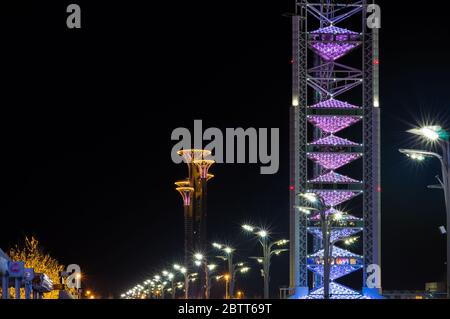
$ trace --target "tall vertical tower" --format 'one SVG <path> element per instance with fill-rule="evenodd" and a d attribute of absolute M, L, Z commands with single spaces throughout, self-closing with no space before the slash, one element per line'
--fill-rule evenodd
<path fill-rule="evenodd" d="M 212 154 L 207 150 L 181 150 L 178 154 L 183 157 L 184 161 L 188 166 L 188 179 L 175 183 L 176 189 L 182 196 L 184 207 L 184 230 L 185 234 L 184 247 L 184 263 L 189 272 L 193 272 L 193 254 L 197 252 L 205 253 L 207 245 L 207 182 L 214 177 L 209 171 L 210 167 L 216 162 L 207 158 Z M 193 298 L 202 298 L 205 296 L 207 283 L 206 284 L 205 271 L 200 271 L 198 276 L 199 280 L 199 285 L 191 285 L 189 295 Z"/>
<path fill-rule="evenodd" d="M 331 229 L 332 254 L 331 263 L 331 298 L 361 298 L 379 293 L 379 289 L 367 286 L 367 275 L 365 269 L 372 264 L 380 265 L 380 109 L 378 82 L 378 30 L 369 28 L 367 23 L 369 6 L 374 1 L 296 0 L 296 14 L 292 17 L 293 33 L 293 97 L 290 115 L 291 161 L 290 234 L 291 239 L 290 260 L 290 286 L 294 297 L 320 298 L 323 294 L 323 266 L 322 233 L 317 221 L 294 208 L 300 205 L 299 193 L 315 193 L 323 198 L 329 212 L 343 211 L 345 217 Z M 361 246 L 344 247 L 345 239 L 359 235 Z M 342 284 L 341 279 L 351 274 L 351 288 Z"/>

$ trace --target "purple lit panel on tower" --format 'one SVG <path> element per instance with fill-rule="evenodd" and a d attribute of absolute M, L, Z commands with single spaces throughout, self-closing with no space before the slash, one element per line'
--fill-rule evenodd
<path fill-rule="evenodd" d="M 312 43 L 310 47 L 326 61 L 334 61 L 344 56 L 354 49 L 358 47 L 361 43 L 358 38 L 359 37 L 358 33 L 346 29 L 330 26 L 331 27 L 322 28 L 311 32 Z"/>
<path fill-rule="evenodd" d="M 356 143 L 349 140 L 334 136 L 335 135 L 331 135 L 313 142 L 311 145 L 320 146 L 358 146 L 360 145 Z"/>
<path fill-rule="evenodd" d="M 314 179 L 310 181 L 310 183 L 321 184 L 356 184 L 361 182 L 359 181 L 351 178 L 334 172 L 335 171 L 331 171 Z"/>
<path fill-rule="evenodd" d="M 361 194 L 363 192 L 345 191 L 316 191 L 316 193 L 324 199 L 325 205 L 326 205 L 330 207 L 334 207 L 343 203 Z"/>
<path fill-rule="evenodd" d="M 361 221 L 362 219 L 349 214 L 345 214 L 342 212 L 334 208 L 330 208 L 330 209 L 325 212 L 325 213 L 327 216 L 331 214 L 341 214 L 342 216 L 342 221 L 354 222 L 355 221 Z M 320 218 L 320 214 L 315 214 L 308 219 L 311 221 L 319 221 L 321 217 Z"/>
<path fill-rule="evenodd" d="M 331 242 L 338 240 L 344 239 L 352 236 L 356 234 L 361 232 L 362 230 L 358 228 L 344 228 L 342 229 L 333 229 L 331 232 L 331 239 L 330 237 Z M 319 228 L 311 228 L 307 231 L 313 235 L 319 238 L 322 238 L 322 230 Z"/>
<path fill-rule="evenodd" d="M 312 34 L 329 35 L 329 34 L 341 36 L 340 35 L 351 35 L 355 36 L 359 34 L 358 33 L 350 30 L 334 26 L 329 26 L 327 27 L 321 28 L 311 32 Z M 342 37 L 341 41 L 343 39 Z"/>
<path fill-rule="evenodd" d="M 326 61 L 334 61 L 344 56 L 354 49 L 359 46 L 359 44 L 351 43 L 321 43 L 319 42 L 311 44 L 311 46 L 316 53 Z"/>
<path fill-rule="evenodd" d="M 340 248 L 336 246 L 333 246 L 333 250 L 332 257 L 335 258 L 343 257 L 344 258 L 352 258 L 361 259 L 362 257 L 347 250 Z M 324 254 L 324 250 L 323 249 L 312 255 L 309 255 L 308 258 L 314 258 L 318 257 L 323 258 Z"/>
<path fill-rule="evenodd" d="M 310 107 L 310 108 L 317 109 L 359 109 L 360 107 L 338 100 L 331 98 L 333 99 L 326 100 L 311 106 Z"/>
<path fill-rule="evenodd" d="M 331 281 L 330 286 L 330 299 L 348 299 L 346 300 L 355 299 L 371 299 L 371 298 L 363 295 L 351 289 Z M 324 299 L 324 288 L 323 286 L 314 290 L 308 295 L 301 299 Z"/>
<path fill-rule="evenodd" d="M 333 134 L 342 131 L 342 130 L 351 126 L 357 123 L 363 119 L 361 117 L 351 116 L 309 116 L 308 121 L 315 126 L 319 128 L 324 132 Z"/>
<path fill-rule="evenodd" d="M 309 159 L 317 163 L 323 167 L 328 170 L 335 170 L 344 166 L 362 157 L 362 154 L 358 153 L 309 153 L 308 156 Z"/>
<path fill-rule="evenodd" d="M 359 266 L 344 265 L 346 266 L 331 266 L 330 273 L 330 280 L 334 281 L 340 278 L 348 275 L 352 273 L 361 269 L 362 269 L 362 266 L 358 265 Z M 311 271 L 323 277 L 324 271 L 324 266 L 320 265 L 309 265 L 308 268 Z"/>

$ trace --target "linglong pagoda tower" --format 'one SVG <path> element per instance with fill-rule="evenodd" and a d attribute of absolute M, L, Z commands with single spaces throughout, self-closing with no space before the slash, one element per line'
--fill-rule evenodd
<path fill-rule="evenodd" d="M 314 193 L 322 198 L 331 215 L 343 210 L 346 217 L 336 226 L 331 229 L 332 251 L 330 281 L 331 299 L 346 299 L 372 298 L 381 292 L 379 287 L 374 288 L 367 285 L 367 266 L 381 264 L 380 255 L 380 122 L 378 29 L 368 26 L 369 5 L 373 5 L 373 1 L 296 0 L 296 14 L 292 17 L 293 33 L 293 96 L 291 110 L 291 148 L 290 263 L 290 287 L 292 298 L 323 298 L 323 280 L 324 276 L 322 234 L 317 220 L 295 209 L 300 205 L 299 193 Z M 347 238 L 359 236 L 358 244 L 347 247 L 342 244 Z M 341 280 L 351 274 L 353 279 L 346 286 Z"/>

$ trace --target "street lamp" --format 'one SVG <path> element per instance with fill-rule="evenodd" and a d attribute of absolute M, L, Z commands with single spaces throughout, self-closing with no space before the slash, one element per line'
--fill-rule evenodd
<path fill-rule="evenodd" d="M 178 265 L 180 264 L 175 264 L 174 263 L 173 268 L 184 276 L 185 295 L 185 299 L 189 299 L 189 281 L 191 281 L 195 280 L 195 276 L 197 276 L 197 273 L 193 273 L 189 274 L 186 268 L 186 267 Z"/>
<path fill-rule="evenodd" d="M 162 277 L 159 275 L 155 275 L 150 283 L 151 285 L 154 284 L 159 292 L 160 292 L 161 299 L 165 299 L 165 288 L 167 284 L 167 281 L 164 281 Z"/>
<path fill-rule="evenodd" d="M 449 134 L 439 126 L 428 126 L 420 128 L 416 128 L 408 131 L 408 132 L 419 136 L 428 142 L 437 143 L 441 150 L 442 154 L 423 150 L 401 149 L 399 151 L 415 161 L 423 161 L 429 158 L 437 158 L 441 165 L 442 175 L 442 179 L 438 179 L 440 186 L 438 187 L 444 191 L 444 195 L 446 210 L 446 222 L 447 230 L 450 226 L 450 153 Z M 450 237 L 447 231 L 447 285 L 446 283 L 447 296 L 450 300 Z"/>
<path fill-rule="evenodd" d="M 230 274 L 224 274 L 226 275 L 218 276 L 216 278 L 218 281 L 222 278 L 226 279 L 225 280 L 225 299 L 230 299 L 229 290 L 229 286 Z"/>
<path fill-rule="evenodd" d="M 200 267 L 203 267 L 203 271 L 205 272 L 205 280 L 204 295 L 205 299 L 209 299 L 210 297 L 210 286 L 211 282 L 210 278 L 212 273 L 215 269 L 217 266 L 214 264 L 208 264 L 207 259 L 204 255 L 200 253 L 195 253 L 197 254 L 194 254 L 194 264 Z"/>
<path fill-rule="evenodd" d="M 283 252 L 288 251 L 288 249 L 272 249 L 275 247 L 281 247 L 285 245 L 290 242 L 287 240 L 281 240 L 270 242 L 270 235 L 268 231 L 260 227 L 256 227 L 249 225 L 243 225 L 242 228 L 247 232 L 252 233 L 256 235 L 263 249 L 263 257 L 261 257 L 263 266 L 264 290 L 264 299 L 269 299 L 270 268 L 271 258 L 274 254 L 278 255 Z"/>
<path fill-rule="evenodd" d="M 235 276 L 234 278 L 235 268 L 236 265 L 233 264 L 233 255 L 235 251 L 235 249 L 229 246 L 217 243 L 213 243 L 212 246 L 217 249 L 221 251 L 223 254 L 222 256 L 217 256 L 217 258 L 219 258 L 223 260 L 228 262 L 228 273 L 229 279 L 228 279 L 226 284 L 228 285 L 229 282 L 229 294 L 233 299 L 234 294 Z"/>
<path fill-rule="evenodd" d="M 167 278 L 169 281 L 171 285 L 171 295 L 172 299 L 175 299 L 175 292 L 176 294 L 175 284 L 174 280 L 175 276 L 174 274 L 165 270 L 163 271 L 162 272 L 163 276 Z"/>

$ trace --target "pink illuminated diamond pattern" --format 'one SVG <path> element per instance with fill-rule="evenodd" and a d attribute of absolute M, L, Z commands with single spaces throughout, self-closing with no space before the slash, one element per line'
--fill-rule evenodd
<path fill-rule="evenodd" d="M 331 171 L 314 179 L 309 182 L 314 183 L 320 183 L 339 184 L 355 184 L 360 183 L 359 181 L 343 175 L 337 173 L 333 171 Z"/>
<path fill-rule="evenodd" d="M 333 99 L 326 100 L 311 106 L 310 107 L 310 108 L 321 109 L 359 109 L 360 107 L 338 100 L 331 98 Z"/>
<path fill-rule="evenodd" d="M 358 47 L 361 43 L 357 40 L 358 33 L 345 29 L 340 28 L 333 26 L 329 26 L 331 27 L 322 28 L 315 31 L 311 32 L 311 34 L 316 35 L 315 40 L 311 45 L 312 49 L 318 54 L 326 61 L 334 61 L 344 56 L 354 49 Z"/>
<path fill-rule="evenodd" d="M 320 34 L 325 35 L 329 34 L 340 35 L 358 35 L 358 33 L 350 30 L 334 26 L 330 26 L 322 28 L 321 28 L 311 32 L 313 34 Z M 336 40 L 342 40 L 347 38 L 339 38 Z"/>
<path fill-rule="evenodd" d="M 361 219 L 352 215 L 348 214 L 346 214 L 332 207 L 324 213 L 327 215 L 327 216 L 331 214 L 331 215 L 338 214 L 342 215 L 342 221 L 361 221 Z M 321 217 L 319 213 L 318 213 L 313 216 L 309 218 L 309 220 L 314 221 L 320 221 Z"/>
<path fill-rule="evenodd" d="M 332 242 L 343 239 L 348 238 L 356 234 L 361 232 L 363 230 L 356 228 L 345 228 L 341 229 L 333 229 L 331 232 L 331 237 L 330 239 Z M 308 230 L 311 234 L 319 238 L 322 238 L 322 230 L 319 228 L 312 228 Z"/>
<path fill-rule="evenodd" d="M 343 203 L 361 194 L 363 192 L 347 191 L 318 191 L 314 192 L 317 193 L 324 201 L 325 205 L 332 207 L 334 207 Z"/>
<path fill-rule="evenodd" d="M 335 170 L 344 166 L 362 157 L 362 154 L 358 153 L 309 153 L 308 156 L 309 159 L 317 163 L 326 169 L 331 170 Z"/>
<path fill-rule="evenodd" d="M 333 134 L 342 131 L 342 130 L 351 126 L 361 121 L 361 117 L 349 116 L 309 116 L 308 119 L 310 123 L 319 128 L 323 131 L 327 133 L 331 133 Z"/>
<path fill-rule="evenodd" d="M 322 146 L 358 146 L 358 144 L 349 140 L 334 136 L 335 135 L 330 135 L 330 136 L 320 139 L 312 143 L 311 144 L 311 145 Z"/>

